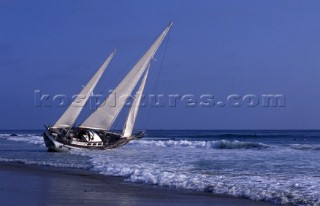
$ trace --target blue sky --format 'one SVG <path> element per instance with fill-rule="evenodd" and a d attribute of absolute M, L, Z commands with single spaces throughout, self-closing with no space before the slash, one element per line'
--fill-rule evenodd
<path fill-rule="evenodd" d="M 174 23 L 169 38 L 162 46 L 156 56 L 147 85 L 146 94 L 157 93 L 166 95 L 171 94 L 193 94 L 196 98 L 203 94 L 213 94 L 216 100 L 224 101 L 231 94 L 247 95 L 254 94 L 259 97 L 264 94 L 284 94 L 287 106 L 273 108 L 260 106 L 254 107 L 217 107 L 187 107 L 185 102 L 179 102 L 176 107 L 149 107 L 141 109 L 137 122 L 137 128 L 158 129 L 319 129 L 320 113 L 318 106 L 320 102 L 319 82 L 320 72 L 320 24 L 319 1 L 272 0 L 268 1 L 231 0 L 223 1 L 204 0 L 200 1 L 171 0 L 151 1 L 46 1 L 2 0 L 0 4 L 0 77 L 1 94 L 0 109 L 0 129 L 41 129 L 44 124 L 53 124 L 66 108 L 60 107 L 35 107 L 34 89 L 52 95 L 62 93 L 68 95 L 76 94 L 91 77 L 112 50 L 117 47 L 117 53 L 96 89 L 97 92 L 112 88 L 131 67 L 168 23 L 173 19 Z M 79 124 L 90 112 L 87 107 L 80 117 Z M 115 128 L 122 128 L 121 118 L 116 123 Z"/>

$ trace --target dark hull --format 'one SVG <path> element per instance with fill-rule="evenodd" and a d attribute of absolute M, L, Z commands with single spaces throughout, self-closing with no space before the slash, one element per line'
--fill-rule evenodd
<path fill-rule="evenodd" d="M 73 149 L 93 149 L 98 150 L 111 149 L 123 146 L 133 139 L 142 138 L 142 133 L 136 136 L 128 137 L 122 137 L 122 135 L 117 133 L 108 132 L 99 130 L 75 129 L 69 129 L 69 130 L 58 128 L 55 129 L 49 128 L 44 131 L 43 135 L 45 144 L 50 151 L 64 152 Z"/>

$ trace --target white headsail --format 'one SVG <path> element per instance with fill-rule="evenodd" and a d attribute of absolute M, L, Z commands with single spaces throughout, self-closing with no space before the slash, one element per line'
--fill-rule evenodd
<path fill-rule="evenodd" d="M 125 123 L 123 130 L 123 137 L 131 137 L 133 129 L 141 101 L 142 95 L 144 89 L 148 74 L 149 71 L 149 67 L 146 71 L 144 76 L 142 80 L 139 88 L 137 92 L 136 93 L 135 97 L 130 109 L 129 114 Z"/>
<path fill-rule="evenodd" d="M 104 129 L 109 130 L 113 123 L 116 118 L 123 107 L 127 97 L 130 95 L 140 79 L 160 45 L 170 29 L 173 23 L 169 23 L 171 24 L 166 28 L 142 57 L 118 85 L 115 90 L 111 93 L 104 103 L 104 105 L 99 107 L 96 111 L 87 118 L 81 125 L 81 127 L 85 128 Z"/>
<path fill-rule="evenodd" d="M 68 108 L 54 125 L 53 127 L 69 127 L 73 126 L 74 123 L 87 101 L 91 93 L 97 84 L 103 73 L 107 67 L 113 57 L 115 53 L 115 50 L 114 50 L 90 80 L 87 84 L 77 96 L 70 106 Z"/>

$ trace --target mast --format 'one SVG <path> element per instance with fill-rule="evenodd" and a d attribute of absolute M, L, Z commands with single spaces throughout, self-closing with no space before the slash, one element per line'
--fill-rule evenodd
<path fill-rule="evenodd" d="M 123 137 L 131 137 L 133 129 L 138 112 L 142 96 L 147 78 L 150 66 L 151 65 L 149 65 L 145 73 L 139 88 L 137 92 L 136 93 L 135 97 L 130 109 L 126 122 L 123 129 Z"/>
<path fill-rule="evenodd" d="M 82 123 L 80 127 L 85 128 L 100 129 L 105 130 L 109 130 L 113 123 L 116 118 L 123 107 L 125 102 L 127 98 L 132 92 L 141 77 L 145 71 L 151 60 L 161 44 L 171 27 L 173 23 L 171 22 L 164 30 L 151 46 L 141 58 L 123 79 L 105 101 L 103 106 L 100 107 L 93 113 Z"/>
<path fill-rule="evenodd" d="M 72 103 L 53 126 L 54 127 L 71 127 L 73 126 L 75 121 L 79 115 L 87 101 L 91 93 L 97 84 L 103 73 L 107 67 L 114 55 L 116 51 L 117 50 L 114 50 L 90 80 L 87 84 L 77 96 Z"/>

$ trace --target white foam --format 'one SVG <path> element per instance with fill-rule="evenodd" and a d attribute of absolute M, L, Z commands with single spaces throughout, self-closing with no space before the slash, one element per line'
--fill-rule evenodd
<path fill-rule="evenodd" d="M 19 142 L 24 142 L 32 144 L 40 145 L 41 146 L 45 146 L 44 142 L 43 137 L 35 134 L 24 134 L 22 135 L 20 134 L 16 136 L 13 136 L 6 134 L 0 136 L 8 140 Z"/>
<path fill-rule="evenodd" d="M 241 142 L 236 140 L 232 141 L 225 140 L 209 141 L 199 141 L 179 140 L 141 140 L 137 141 L 133 141 L 128 144 L 134 146 L 144 145 L 150 147 L 175 147 L 196 148 L 207 148 L 228 149 L 244 149 L 261 148 L 265 148 L 269 147 L 266 144 L 249 142 Z"/>
<path fill-rule="evenodd" d="M 293 150 L 289 148 L 269 147 L 257 150 L 254 148 L 267 147 L 263 144 L 259 143 L 250 144 L 236 141 L 231 142 L 225 141 L 197 141 L 175 140 L 158 141 L 154 140 L 138 140 L 116 150 L 99 151 L 75 150 L 71 153 L 90 157 L 93 170 L 106 175 L 124 176 L 128 181 L 202 191 L 209 191 L 216 194 L 224 194 L 244 197 L 255 200 L 261 200 L 273 202 L 279 204 L 314 205 L 320 205 L 320 176 L 317 176 L 319 169 L 319 165 L 305 169 L 310 163 L 297 162 L 295 165 L 291 166 L 292 162 L 298 160 L 294 155 L 299 155 L 309 159 L 310 162 L 316 162 L 319 158 L 315 159 L 301 151 Z M 220 150 L 227 147 L 233 150 Z M 297 171 L 302 174 L 296 174 Z M 241 148 L 248 148 L 244 150 Z"/>
<path fill-rule="evenodd" d="M 268 145 L 260 143 L 222 140 L 210 141 L 168 140 L 149 140 L 145 139 L 131 142 L 123 147 L 113 150 L 96 151 L 88 150 L 74 150 L 64 155 L 55 156 L 51 154 L 46 157 L 36 159 L 18 158 L 0 159 L 0 161 L 19 161 L 29 164 L 37 164 L 64 167 L 89 168 L 79 163 L 84 157 L 89 158 L 91 169 L 105 175 L 124 176 L 128 181 L 202 191 L 207 191 L 217 194 L 224 194 L 244 197 L 255 200 L 262 200 L 282 204 L 307 205 L 320 205 L 320 154 L 319 145 L 298 144 L 284 145 Z M 37 135 L 21 135 L 17 136 L 1 135 L 9 140 L 44 146 L 42 137 Z M 75 160 L 68 160 L 69 155 L 77 155 Z"/>

